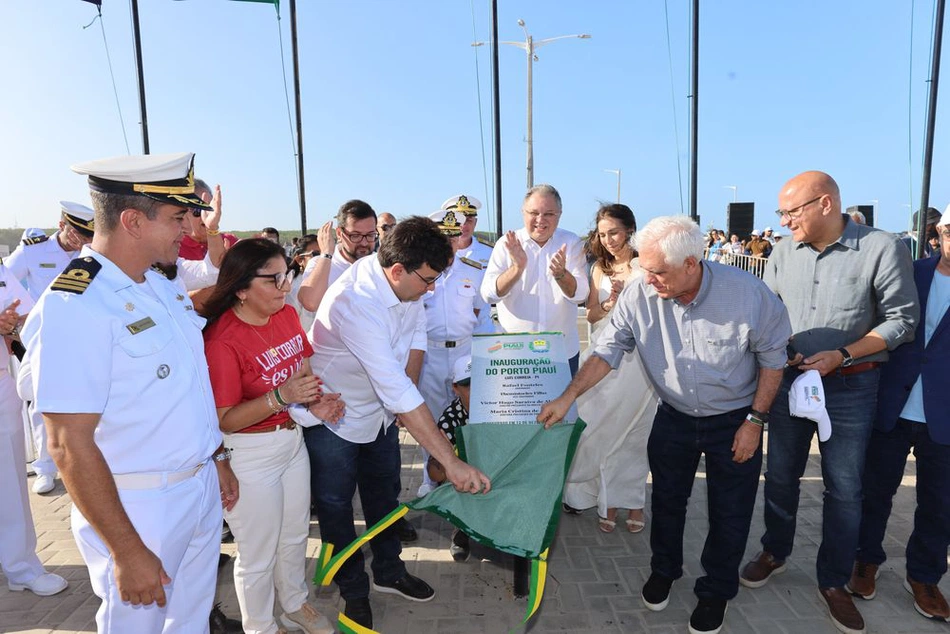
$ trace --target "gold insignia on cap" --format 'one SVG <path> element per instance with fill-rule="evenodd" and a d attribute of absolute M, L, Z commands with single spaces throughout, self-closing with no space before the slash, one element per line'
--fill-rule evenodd
<path fill-rule="evenodd" d="M 193 194 L 195 191 L 193 160 L 186 177 L 186 185 L 182 186 L 172 186 L 149 184 L 134 184 L 133 189 L 135 192 L 142 193 L 164 194 L 170 197 L 178 199 L 191 205 L 192 201 L 179 198 L 173 194 Z"/>

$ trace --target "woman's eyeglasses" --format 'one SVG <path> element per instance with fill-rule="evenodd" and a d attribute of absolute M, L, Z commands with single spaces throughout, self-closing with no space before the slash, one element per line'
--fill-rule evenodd
<path fill-rule="evenodd" d="M 258 278 L 267 278 L 272 279 L 277 289 L 280 289 L 285 287 L 289 288 L 295 276 L 294 271 L 290 270 L 289 271 L 271 274 L 258 274 L 253 277 Z"/>

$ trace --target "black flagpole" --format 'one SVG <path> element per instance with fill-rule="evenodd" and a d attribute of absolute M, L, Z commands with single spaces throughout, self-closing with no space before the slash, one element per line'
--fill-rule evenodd
<path fill-rule="evenodd" d="M 134 44 L 136 63 L 136 69 L 138 84 L 142 132 L 143 154 L 150 154 L 149 145 L 148 128 L 145 91 L 143 66 L 141 48 L 140 29 L 139 25 L 138 0 L 131 0 L 131 14 L 133 25 Z"/>
<path fill-rule="evenodd" d="M 492 64 L 493 106 L 494 159 L 495 177 L 495 201 L 497 233 L 499 240 L 503 232 L 502 193 L 501 137 L 500 130 L 500 107 L 498 33 L 497 0 L 491 0 L 491 27 L 492 31 L 491 38 Z"/>
<path fill-rule="evenodd" d="M 691 112 L 690 117 L 691 121 L 690 176 L 690 216 L 694 221 L 699 222 L 697 206 L 698 141 L 698 88 L 699 56 L 698 52 L 699 44 L 699 0 L 692 0 L 692 48 L 691 71 Z"/>
<path fill-rule="evenodd" d="M 298 193 L 300 208 L 301 230 L 301 236 L 306 235 L 307 231 L 307 220 L 305 190 L 301 108 L 300 84 L 298 50 L 296 11 L 296 0 L 290 0 L 290 9 L 294 83 L 296 118 L 297 155 L 298 185 Z"/>
<path fill-rule="evenodd" d="M 935 124 L 942 39 L 945 4 L 944 0 L 938 0 L 936 10 L 932 62 L 927 113 L 926 130 L 926 138 L 924 150 L 924 159 L 921 194 L 921 204 L 917 215 L 915 259 L 920 259 L 924 257 L 927 238 L 925 234 L 927 222 L 927 211 L 929 207 L 929 199 L 933 152 Z"/>

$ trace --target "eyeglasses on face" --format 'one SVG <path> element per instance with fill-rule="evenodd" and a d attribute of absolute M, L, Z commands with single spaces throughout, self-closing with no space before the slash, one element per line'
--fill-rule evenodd
<path fill-rule="evenodd" d="M 787 217 L 790 219 L 795 219 L 799 217 L 807 206 L 824 198 L 824 194 L 819 196 L 791 209 L 787 210 L 779 209 L 774 212 L 780 218 Z"/>
<path fill-rule="evenodd" d="M 351 242 L 355 243 L 364 242 L 373 242 L 380 235 L 376 232 L 372 232 L 363 234 L 357 233 L 351 233 L 341 229 L 341 234 Z"/>
<path fill-rule="evenodd" d="M 271 274 L 256 274 L 254 278 L 270 278 L 274 283 L 276 288 L 280 289 L 285 287 L 289 288 L 295 276 L 294 271 L 290 270 L 289 271 Z"/>
<path fill-rule="evenodd" d="M 411 271 L 421 280 L 428 286 L 434 284 L 438 280 L 442 273 L 440 273 L 431 278 L 427 278 L 419 274 L 417 270 Z"/>

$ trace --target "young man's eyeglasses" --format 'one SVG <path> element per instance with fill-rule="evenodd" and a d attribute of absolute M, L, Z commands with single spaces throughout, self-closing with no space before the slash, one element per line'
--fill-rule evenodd
<path fill-rule="evenodd" d="M 435 276 L 430 279 L 422 276 L 417 270 L 411 271 L 421 280 L 428 286 L 434 284 L 438 280 L 442 273 L 439 273 Z"/>
<path fill-rule="evenodd" d="M 341 234 L 351 242 L 355 243 L 364 242 L 371 242 L 375 241 L 379 234 L 376 232 L 372 232 L 363 234 L 357 233 L 351 233 L 341 229 Z"/>
<path fill-rule="evenodd" d="M 295 276 L 295 272 L 291 270 L 289 271 L 271 274 L 258 274 L 253 277 L 258 278 L 270 278 L 278 289 L 284 288 L 285 286 L 289 288 Z"/>
<path fill-rule="evenodd" d="M 823 194 L 819 196 L 791 209 L 787 210 L 779 209 L 774 212 L 780 219 L 787 216 L 790 219 L 797 219 L 803 212 L 805 207 L 819 200 L 825 196 Z"/>

